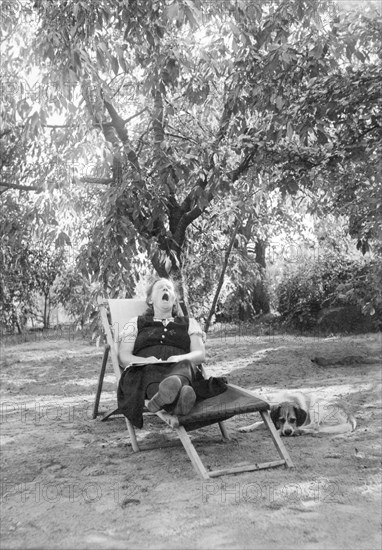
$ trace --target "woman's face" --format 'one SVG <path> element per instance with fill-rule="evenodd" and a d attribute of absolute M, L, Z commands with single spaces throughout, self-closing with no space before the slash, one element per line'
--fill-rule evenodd
<path fill-rule="evenodd" d="M 151 298 L 153 303 L 154 311 L 168 311 L 172 312 L 172 309 L 176 300 L 176 296 L 175 291 L 173 284 L 169 280 L 165 279 L 161 279 L 156 282 L 152 290 L 152 294 Z"/>

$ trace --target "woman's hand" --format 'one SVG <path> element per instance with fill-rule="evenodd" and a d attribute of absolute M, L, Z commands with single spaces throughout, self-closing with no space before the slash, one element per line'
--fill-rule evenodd
<path fill-rule="evenodd" d="M 185 360 L 189 360 L 192 364 L 197 365 L 205 361 L 205 349 L 201 334 L 192 334 L 190 338 L 191 342 L 190 348 L 190 352 L 185 354 L 175 355 L 170 356 L 167 360 L 167 362 L 177 362 Z"/>
<path fill-rule="evenodd" d="M 155 357 L 156 356 L 150 356 L 152 357 L 145 358 L 143 362 L 148 364 L 161 362 L 162 360 Z"/>
<path fill-rule="evenodd" d="M 175 363 L 183 360 L 184 358 L 184 356 L 182 355 L 172 355 L 174 356 L 170 356 L 167 360 L 166 358 L 166 362 L 171 362 Z"/>

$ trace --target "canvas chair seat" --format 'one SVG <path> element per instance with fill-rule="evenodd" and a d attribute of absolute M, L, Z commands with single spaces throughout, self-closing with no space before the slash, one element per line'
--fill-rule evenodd
<path fill-rule="evenodd" d="M 226 420 L 238 414 L 245 414 L 253 412 L 267 411 L 269 407 L 268 403 L 244 391 L 239 387 L 229 384 L 226 391 L 218 395 L 196 403 L 196 404 L 187 416 L 178 416 L 179 425 L 184 426 L 187 431 L 189 431 L 218 422 Z"/>
<path fill-rule="evenodd" d="M 196 403 L 188 415 L 177 416 L 161 410 L 155 414 L 176 432 L 199 476 L 206 479 L 223 475 L 274 467 L 283 465 L 287 467 L 293 467 L 293 463 L 270 418 L 269 411 L 270 406 L 267 402 L 255 396 L 252 392 L 232 384 L 228 384 L 227 390 L 221 394 Z M 207 472 L 187 433 L 196 429 L 217 423 L 224 439 L 230 439 L 223 421 L 235 416 L 254 412 L 258 412 L 261 416 L 279 455 L 280 460 L 274 460 L 264 463 L 258 463 Z M 147 306 L 145 302 L 141 300 L 122 299 L 118 300 L 112 299 L 107 301 L 99 300 L 100 313 L 107 340 L 104 353 L 93 414 L 93 418 L 98 417 L 98 408 L 107 361 L 110 355 L 118 384 L 122 372 L 118 360 L 118 336 L 123 329 L 129 329 L 128 323 L 130 319 L 145 312 Z M 131 422 L 125 418 L 133 450 L 137 452 L 141 450 L 137 441 L 135 429 Z M 117 409 L 104 416 L 103 420 L 119 412 Z M 107 308 L 109 308 L 111 317 L 111 324 L 108 317 Z"/>

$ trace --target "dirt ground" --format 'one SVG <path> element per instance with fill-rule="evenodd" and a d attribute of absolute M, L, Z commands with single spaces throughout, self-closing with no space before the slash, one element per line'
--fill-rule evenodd
<path fill-rule="evenodd" d="M 2 549 L 241 549 L 379 549 L 381 545 L 381 365 L 381 334 L 325 338 L 257 335 L 249 331 L 229 335 L 221 329 L 208 339 L 207 371 L 211 375 L 226 374 L 231 382 L 256 391 L 261 395 L 283 388 L 296 388 L 316 393 L 337 404 L 341 402 L 357 417 L 358 426 L 356 432 L 340 435 L 309 435 L 283 439 L 295 465 L 293 469 L 277 468 L 202 481 L 197 477 L 185 452 L 179 445 L 138 453 L 132 453 L 123 417 L 105 422 L 91 418 L 103 350 L 77 338 L 41 338 L 33 342 L 5 346 L 2 351 L 1 381 L 2 503 L 1 544 Z M 223 468 L 231 464 L 279 459 L 267 432 L 239 433 L 237 428 L 259 419 L 252 414 L 226 421 L 234 440 L 223 443 L 217 425 L 192 432 L 193 442 L 208 469 Z M 174 438 L 155 416 L 149 416 L 138 434 L 139 441 L 162 444 Z M 109 364 L 100 406 L 103 413 L 115 405 L 115 390 L 112 368 Z M 317 356 L 327 358 L 323 367 L 310 360 Z M 341 359 L 350 356 L 354 358 L 342 366 Z M 158 427 L 154 435 L 149 430 L 154 426 Z"/>

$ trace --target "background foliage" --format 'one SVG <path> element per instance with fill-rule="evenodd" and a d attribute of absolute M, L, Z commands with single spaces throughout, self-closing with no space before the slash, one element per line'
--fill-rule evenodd
<path fill-rule="evenodd" d="M 286 274 L 277 289 L 278 301 L 278 308 L 283 320 L 289 325 L 299 329 L 312 329 L 318 325 L 324 313 L 334 307 L 339 313 L 345 305 L 343 313 L 348 315 L 354 309 L 358 314 L 358 319 L 362 318 L 361 313 L 373 316 L 374 323 L 365 323 L 369 328 L 373 325 L 375 329 L 381 329 L 382 313 L 382 295 L 380 289 L 380 282 L 382 273 L 380 261 L 367 263 L 359 260 L 352 260 L 338 254 L 329 254 L 324 257 L 303 265 L 297 272 Z M 356 325 L 359 330 L 360 323 Z"/>
<path fill-rule="evenodd" d="M 324 267 L 288 281 L 286 274 L 278 291 L 269 259 L 275 252 L 282 256 L 280 240 L 297 240 L 307 246 L 330 248 L 330 236 L 321 236 L 310 220 L 326 220 L 329 216 L 340 217 L 363 258 L 346 265 L 346 254 L 338 259 L 347 285 L 345 292 L 349 303 L 355 300 L 365 314 L 379 315 L 380 285 L 376 284 L 382 243 L 380 82 L 381 78 L 381 15 L 374 2 L 363 4 L 315 0 L 246 1 L 203 2 L 199 0 L 132 0 L 85 2 L 78 0 L 7 1 L 1 12 L 3 73 L 1 140 L 3 262 L 6 268 L 1 291 L 6 305 L 2 322 L 21 331 L 28 317 L 34 317 L 35 296 L 43 294 L 47 309 L 43 325 L 49 324 L 49 304 L 62 303 L 80 324 L 86 322 L 94 295 L 131 296 L 151 271 L 175 277 L 194 314 L 211 321 L 217 305 L 226 317 L 232 311 L 243 320 L 279 307 L 282 314 L 292 320 L 302 294 L 307 296 L 307 326 L 311 324 L 309 302 L 315 294 L 318 308 L 327 303 L 317 279 Z M 342 295 L 342 287 L 332 279 L 331 293 Z"/>

